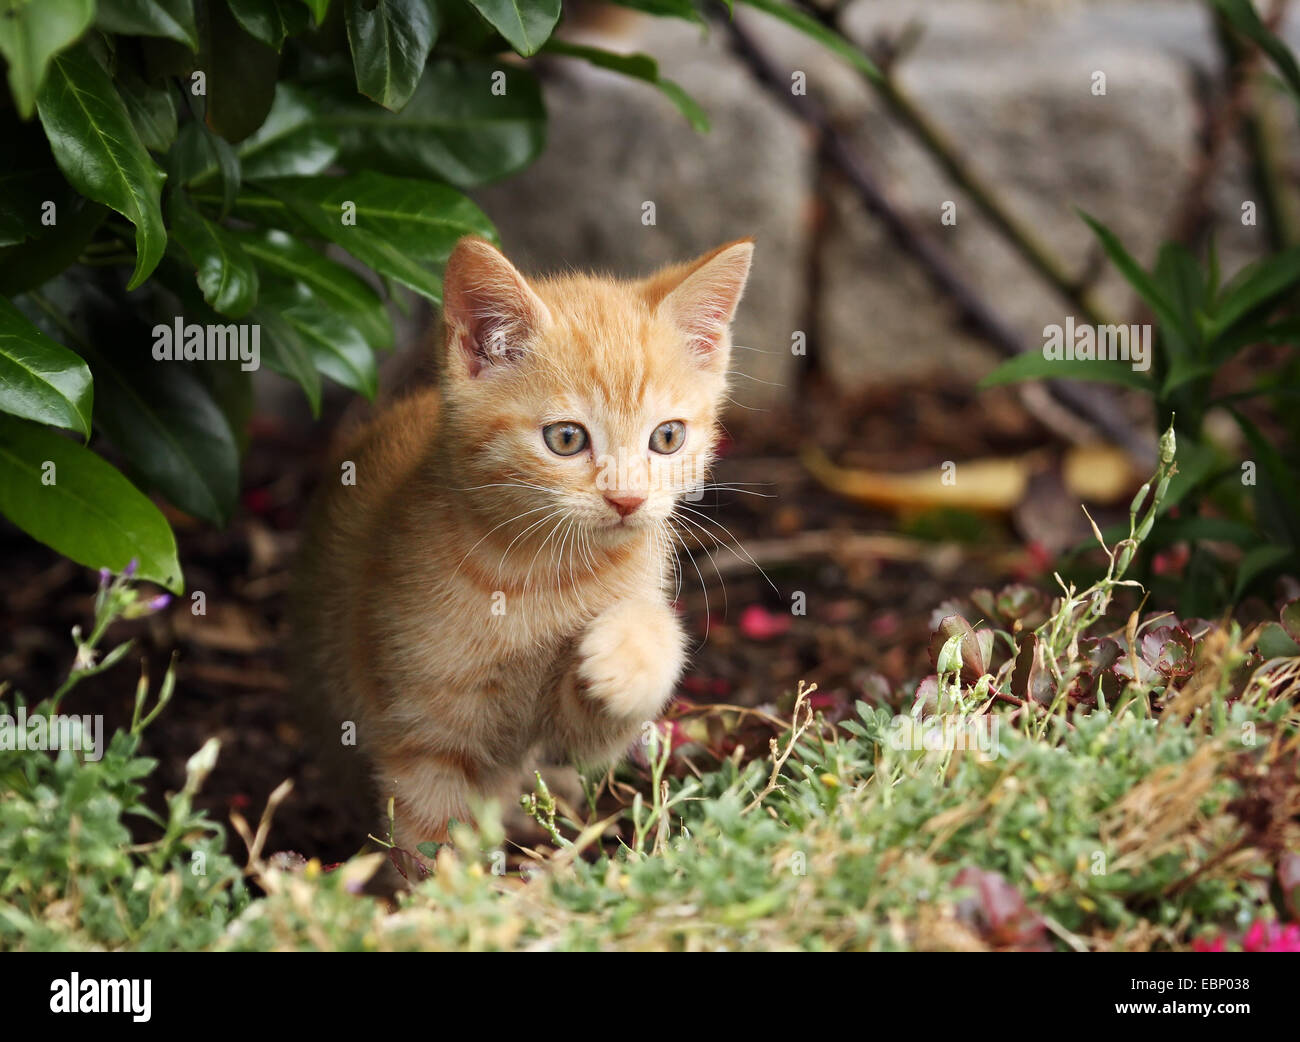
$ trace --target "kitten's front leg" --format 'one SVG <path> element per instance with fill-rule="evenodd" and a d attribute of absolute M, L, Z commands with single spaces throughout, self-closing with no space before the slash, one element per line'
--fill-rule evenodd
<path fill-rule="evenodd" d="M 684 663 L 684 634 L 678 618 L 669 606 L 660 600 L 629 599 L 617 602 L 593 619 L 579 643 L 577 669 L 588 696 L 602 705 L 614 719 L 640 721 L 656 719 L 674 691 Z"/>
<path fill-rule="evenodd" d="M 596 616 L 579 638 L 573 667 L 560 683 L 550 737 L 560 752 L 587 763 L 607 762 L 623 753 L 645 721 L 657 719 L 673 693 L 685 660 L 685 636 L 675 613 L 661 600 L 636 598 L 619 601 Z"/>

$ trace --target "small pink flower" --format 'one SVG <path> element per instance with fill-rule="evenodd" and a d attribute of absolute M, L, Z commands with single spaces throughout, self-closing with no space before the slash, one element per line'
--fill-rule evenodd
<path fill-rule="evenodd" d="M 1250 926 L 1242 940 L 1243 950 L 1247 952 L 1300 952 L 1300 924 L 1281 924 L 1274 920 L 1258 920 Z"/>
<path fill-rule="evenodd" d="M 827 710 L 836 707 L 840 704 L 840 696 L 833 692 L 821 692 L 819 691 L 808 697 L 808 704 L 814 710 Z"/>
<path fill-rule="evenodd" d="M 873 619 L 868 625 L 868 631 L 874 638 L 889 638 L 898 633 L 900 627 L 898 615 L 892 612 L 887 612 Z"/>
<path fill-rule="evenodd" d="M 1192 943 L 1193 950 L 1197 952 L 1224 952 L 1226 949 L 1226 937 L 1221 934 L 1213 938 L 1201 938 L 1195 939 Z"/>
<path fill-rule="evenodd" d="M 772 613 L 759 605 L 749 605 L 742 614 L 739 623 L 739 628 L 742 634 L 749 639 L 761 641 L 769 640 L 788 632 L 794 621 L 789 615 Z"/>

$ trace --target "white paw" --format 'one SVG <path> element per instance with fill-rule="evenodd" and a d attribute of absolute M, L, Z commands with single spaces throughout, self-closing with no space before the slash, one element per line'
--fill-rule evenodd
<path fill-rule="evenodd" d="M 655 720 L 673 693 L 684 663 L 684 635 L 676 616 L 667 605 L 659 602 L 629 600 L 615 604 L 592 620 L 579 645 L 579 676 L 585 683 L 588 696 L 605 705 L 613 715 L 630 720 Z"/>

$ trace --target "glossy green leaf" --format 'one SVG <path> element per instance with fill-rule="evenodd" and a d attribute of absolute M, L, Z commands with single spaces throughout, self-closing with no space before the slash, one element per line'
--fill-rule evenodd
<path fill-rule="evenodd" d="M 172 39 L 197 52 L 199 45 L 193 0 L 98 0 L 96 27 L 107 31 L 138 36 L 151 36 Z"/>
<path fill-rule="evenodd" d="M 1280 624 L 1270 622 L 1261 628 L 1256 645 L 1261 656 L 1265 661 L 1276 658 L 1292 658 L 1300 656 L 1300 643 Z M 1247 554 L 1239 567 L 1239 574 L 1247 573 L 1247 580 L 1238 582 L 1238 597 L 1254 578 L 1285 561 L 1288 555 L 1287 551 L 1281 548 L 1269 546 L 1258 548 L 1253 555 Z"/>
<path fill-rule="evenodd" d="M 39 89 L 45 78 L 50 60 L 59 52 L 77 41 L 90 25 L 95 13 L 95 0 L 41 0 L 17 4 L 7 3 L 0 17 L 0 51 L 7 63 L 9 84 L 19 115 L 25 119 L 31 116 Z"/>
<path fill-rule="evenodd" d="M 302 88 L 282 82 L 277 89 L 274 102 L 264 124 L 238 147 L 244 177 L 249 180 L 294 176 L 308 176 L 323 172 L 336 160 L 339 152 L 339 139 L 336 130 L 320 124 L 320 115 L 310 93 Z"/>
<path fill-rule="evenodd" d="M 321 397 L 320 375 L 311 354 L 294 325 L 277 310 L 270 307 L 260 306 L 251 313 L 252 319 L 260 325 L 262 357 L 270 368 L 298 383 L 307 397 L 313 416 L 319 416 Z"/>
<path fill-rule="evenodd" d="M 241 191 L 236 200 L 230 215 L 263 228 L 281 229 L 298 236 L 317 237 L 317 233 L 282 200 L 271 194 L 249 187 Z M 195 188 L 190 193 L 191 199 L 205 208 L 212 209 L 221 207 L 223 202 L 222 195 L 208 188 Z"/>
<path fill-rule="evenodd" d="M 93 401 L 93 383 L 89 369 L 80 356 L 47 336 L 34 325 L 9 301 L 0 299 L 0 411 L 48 425 L 69 429 L 89 438 Z"/>
<path fill-rule="evenodd" d="M 494 230 L 486 215 L 470 200 L 449 186 L 367 172 L 340 178 L 292 178 L 265 182 L 266 188 L 319 235 L 339 245 L 368 266 L 436 302 L 440 302 L 441 281 L 428 265 L 442 265 L 461 236 L 472 234 L 493 238 Z"/>
<path fill-rule="evenodd" d="M 519 54 L 526 57 L 535 54 L 547 41 L 555 27 L 561 12 L 561 0 L 469 0 L 475 9 L 504 37 Z"/>
<path fill-rule="evenodd" d="M 13 417 L 0 416 L 0 512 L 25 532 L 65 556 L 88 567 L 122 572 L 133 558 L 138 561 L 138 576 L 178 592 L 183 588 L 174 535 L 160 510 L 115 468 L 88 449 L 48 429 Z"/>
<path fill-rule="evenodd" d="M 748 5 L 782 21 L 820 44 L 828 50 L 847 62 L 869 78 L 876 81 L 884 80 L 880 70 L 860 49 L 840 35 L 800 9 L 780 0 L 742 0 Z"/>
<path fill-rule="evenodd" d="M 1175 325 L 1166 323 L 1161 325 L 1161 346 L 1172 365 L 1189 364 L 1192 359 L 1201 357 L 1203 341 L 1201 323 L 1209 302 L 1205 276 L 1195 258 L 1187 248 L 1177 243 L 1166 243 L 1161 248 L 1151 277 L 1164 299 L 1168 302 L 1175 317 Z"/>
<path fill-rule="evenodd" d="M 691 0 L 612 0 L 616 5 L 661 17 L 675 17 L 702 25 L 708 24 Z"/>
<path fill-rule="evenodd" d="M 1120 273 L 1146 303 L 1162 326 L 1178 330 L 1180 324 L 1179 313 L 1155 281 L 1131 256 L 1113 233 L 1104 225 L 1080 209 L 1079 214 L 1093 231 L 1107 255 Z"/>
<path fill-rule="evenodd" d="M 203 124 L 191 121 L 182 126 L 174 146 L 168 156 L 169 176 L 174 183 L 189 185 L 206 183 L 214 177 L 220 177 L 221 194 L 216 203 L 223 217 L 229 213 L 238 198 L 243 178 L 240 160 L 233 146 Z"/>
<path fill-rule="evenodd" d="M 119 212 L 135 225 L 136 263 L 128 288 L 133 290 L 154 270 L 166 246 L 166 232 L 160 207 L 160 197 L 164 176 L 147 153 L 110 78 L 83 44 L 54 58 L 37 100 L 38 111 L 56 161 L 71 185 L 84 195 Z"/>
<path fill-rule="evenodd" d="M 137 77 L 119 74 L 117 81 L 119 92 L 138 135 L 147 149 L 157 153 L 166 153 L 175 141 L 178 133 L 178 118 L 175 100 L 171 90 L 165 87 L 151 87 Z"/>
<path fill-rule="evenodd" d="M 1245 553 L 1238 564 L 1233 599 L 1238 601 L 1256 580 L 1297 557 L 1293 548 L 1276 545 L 1265 545 L 1253 548 Z"/>
<path fill-rule="evenodd" d="M 301 0 L 307 6 L 313 17 L 315 25 L 319 26 L 323 23 L 329 8 L 330 0 Z"/>
<path fill-rule="evenodd" d="M 304 285 L 286 283 L 268 287 L 264 295 L 265 305 L 278 311 L 294 328 L 318 371 L 343 386 L 373 399 L 377 391 L 378 375 L 374 353 L 360 332 L 322 304 Z"/>
<path fill-rule="evenodd" d="M 393 114 L 357 98 L 329 98 L 323 121 L 340 134 L 343 161 L 349 166 L 403 176 L 432 177 L 466 189 L 502 178 L 527 166 L 541 153 L 546 138 L 546 114 L 538 84 L 530 70 L 491 63 L 436 59 L 430 63 L 415 93 L 400 113 Z M 493 91 L 494 75 L 502 90 Z"/>
<path fill-rule="evenodd" d="M 263 124 L 231 153 L 231 160 L 240 169 L 237 181 L 288 176 L 309 176 L 324 171 L 336 160 L 339 150 L 338 132 L 321 123 L 315 101 L 310 93 L 292 84 L 282 83 L 277 88 L 274 101 Z M 221 172 L 218 154 L 200 144 L 188 126 L 177 149 L 186 156 L 180 166 L 180 180 L 187 184 L 203 185 Z"/>
<path fill-rule="evenodd" d="M 1256 488 L 1257 519 L 1263 528 L 1275 531 L 1282 540 L 1300 548 L 1300 478 L 1279 450 L 1250 419 L 1237 410 L 1229 407 L 1229 411 L 1246 437 L 1259 468 L 1261 480 Z"/>
<path fill-rule="evenodd" d="M 979 388 L 985 388 L 1032 379 L 1065 379 L 1111 383 L 1150 392 L 1151 386 L 1147 373 L 1133 370 L 1131 364 L 1119 361 L 1075 359 L 1048 359 L 1038 350 L 1029 350 L 1002 363 L 980 381 Z"/>
<path fill-rule="evenodd" d="M 204 384 L 212 398 L 222 412 L 234 436 L 239 456 L 246 454 L 250 443 L 249 426 L 254 410 L 253 373 L 244 371 L 238 367 L 222 366 L 208 366 L 200 369 L 197 374 Z"/>
<path fill-rule="evenodd" d="M 233 513 L 238 493 L 239 459 L 234 435 L 223 413 L 193 370 L 209 366 L 239 369 L 240 361 L 156 361 L 149 355 L 125 350 L 117 343 L 92 357 L 97 380 L 96 425 L 119 449 L 136 472 L 178 508 L 211 524 L 224 525 Z"/>
<path fill-rule="evenodd" d="M 1295 98 L 1300 101 L 1300 67 L 1287 44 L 1272 32 L 1262 21 L 1250 0 L 1213 0 L 1214 5 L 1237 31 L 1257 44 L 1275 64 Z"/>
<path fill-rule="evenodd" d="M 268 271 L 304 284 L 323 305 L 351 326 L 359 330 L 367 343 L 374 349 L 388 349 L 393 345 L 394 335 L 391 322 L 377 293 L 356 274 L 295 238 L 279 231 L 257 232 L 239 232 L 238 240 L 246 252 Z"/>
<path fill-rule="evenodd" d="M 599 48 L 556 40 L 551 40 L 544 49 L 548 52 L 581 59 L 592 64 L 651 84 L 657 87 L 675 104 L 697 132 L 709 131 L 709 119 L 701 107 L 680 85 L 659 76 L 657 61 L 645 54 L 620 54 Z"/>
<path fill-rule="evenodd" d="M 204 40 L 203 64 L 207 71 L 207 125 L 232 144 L 243 141 L 263 124 L 273 104 L 280 59 L 277 49 L 250 35 L 235 18 L 225 3 L 208 4 L 208 30 Z"/>
<path fill-rule="evenodd" d="M 438 8 L 431 0 L 346 0 L 346 21 L 348 38 L 352 53 L 358 91 L 388 109 L 398 111 L 405 105 L 419 82 L 439 28 Z"/>
<path fill-rule="evenodd" d="M 91 202 L 71 189 L 56 168 L 32 172 L 40 181 L 25 187 L 19 179 L 0 181 L 0 198 L 9 203 L 16 203 L 24 224 L 19 225 L 20 241 L 0 248 L 0 296 L 12 297 L 38 287 L 76 262 L 109 211 L 101 205 Z M 50 224 L 36 216 L 47 212 L 56 219 Z M 53 205 L 53 210 L 44 210 L 47 202 Z M 29 197 L 25 194 L 27 187 L 34 189 Z"/>
<path fill-rule="evenodd" d="M 1245 267 L 1221 290 L 1207 333 L 1210 340 L 1217 340 L 1241 321 L 1261 309 L 1276 305 L 1281 297 L 1300 283 L 1300 247 L 1293 247 L 1281 251 Z"/>
<path fill-rule="evenodd" d="M 1294 640 L 1300 640 L 1300 600 L 1292 600 L 1284 604 L 1279 614 L 1280 623 L 1287 634 Z"/>
<path fill-rule="evenodd" d="M 286 38 L 302 33 L 307 28 L 309 11 L 299 0 L 226 0 L 235 18 L 247 33 L 262 43 L 278 51 L 282 48 Z"/>
<path fill-rule="evenodd" d="M 1250 525 L 1224 518 L 1192 516 L 1194 517 L 1163 518 L 1148 540 L 1147 545 L 1154 547 L 1166 546 L 1179 541 L 1197 542 L 1202 541 L 1225 542 L 1246 548 L 1258 543 L 1259 533 Z"/>
<path fill-rule="evenodd" d="M 186 253 L 196 268 L 197 282 L 208 304 L 219 313 L 232 317 L 241 317 L 251 309 L 258 299 L 258 275 L 252 259 L 247 255 L 233 235 L 220 225 L 203 217 L 181 192 L 173 194 L 170 210 L 172 237 Z"/>

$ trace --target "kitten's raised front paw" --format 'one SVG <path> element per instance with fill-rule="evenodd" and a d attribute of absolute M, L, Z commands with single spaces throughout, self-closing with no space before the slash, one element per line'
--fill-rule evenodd
<path fill-rule="evenodd" d="M 617 717 L 637 721 L 657 718 L 673 692 L 684 663 L 684 635 L 677 617 L 665 603 L 652 601 L 628 600 L 613 605 L 592 620 L 580 642 L 578 674 L 585 685 L 586 693 Z"/>

